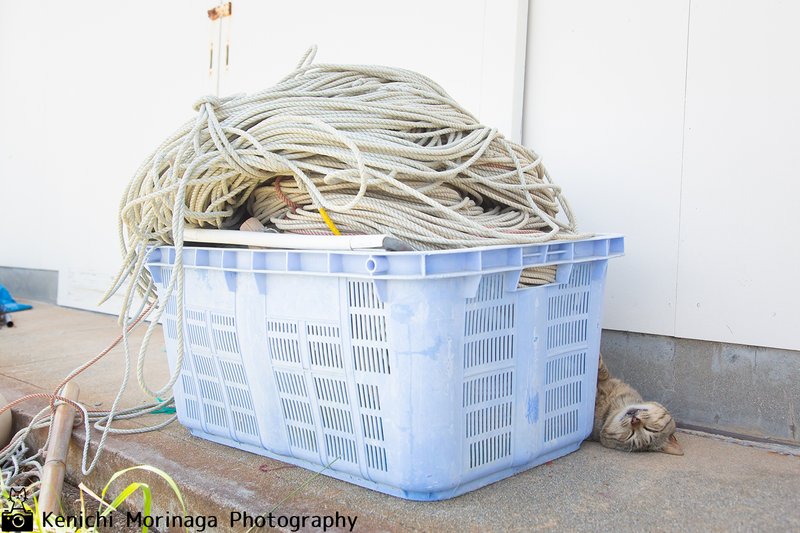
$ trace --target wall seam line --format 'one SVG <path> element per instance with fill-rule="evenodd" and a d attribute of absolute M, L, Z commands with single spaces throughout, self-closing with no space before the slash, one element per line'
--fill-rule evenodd
<path fill-rule="evenodd" d="M 687 12 L 687 31 L 684 70 L 683 118 L 682 116 L 681 139 L 681 157 L 679 187 L 678 210 L 677 253 L 676 254 L 676 272 L 675 287 L 673 309 L 673 335 L 678 337 L 678 301 L 680 269 L 681 243 L 682 222 L 683 190 L 686 138 L 686 118 L 688 86 L 688 77 L 690 38 L 691 34 L 691 16 L 692 2 L 689 0 Z"/>

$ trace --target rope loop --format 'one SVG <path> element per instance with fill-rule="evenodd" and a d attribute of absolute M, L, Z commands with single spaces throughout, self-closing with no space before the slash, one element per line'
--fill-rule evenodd
<path fill-rule="evenodd" d="M 207 95 L 200 98 L 192 104 L 192 109 L 197 112 L 199 112 L 204 109 L 209 112 L 213 112 L 217 109 L 230 102 L 243 97 L 245 95 L 238 93 L 224 97 L 219 97 L 215 95 Z"/>

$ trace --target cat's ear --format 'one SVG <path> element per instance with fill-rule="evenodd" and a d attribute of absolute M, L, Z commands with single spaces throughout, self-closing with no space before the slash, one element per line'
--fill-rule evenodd
<path fill-rule="evenodd" d="M 656 451 L 673 455 L 677 455 L 681 456 L 685 454 L 682 448 L 674 434 L 672 434 L 668 440 L 662 448 Z"/>
<path fill-rule="evenodd" d="M 598 381 L 604 381 L 610 378 L 610 374 L 607 368 L 604 363 L 601 352 L 599 356 L 598 371 Z"/>

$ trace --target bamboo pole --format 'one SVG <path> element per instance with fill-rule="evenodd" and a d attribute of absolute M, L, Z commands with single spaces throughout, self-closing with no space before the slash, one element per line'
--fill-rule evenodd
<path fill-rule="evenodd" d="M 45 464 L 43 470 L 40 496 L 38 501 L 40 512 L 58 514 L 60 500 L 66 468 L 66 460 L 72 432 L 75 414 L 75 408 L 65 403 L 58 406 L 52 422 L 50 437 Z M 62 397 L 74 401 L 78 399 L 79 387 L 74 382 L 69 382 L 63 387 Z"/>

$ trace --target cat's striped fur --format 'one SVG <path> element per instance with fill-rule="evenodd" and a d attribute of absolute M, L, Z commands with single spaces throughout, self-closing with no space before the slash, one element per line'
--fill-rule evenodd
<path fill-rule="evenodd" d="M 603 446 L 626 451 L 657 451 L 677 455 L 683 455 L 683 451 L 674 434 L 676 429 L 675 422 L 668 410 L 657 402 L 644 402 L 640 394 L 626 383 L 611 376 L 600 355 L 593 431 L 590 438 L 599 441 Z"/>

